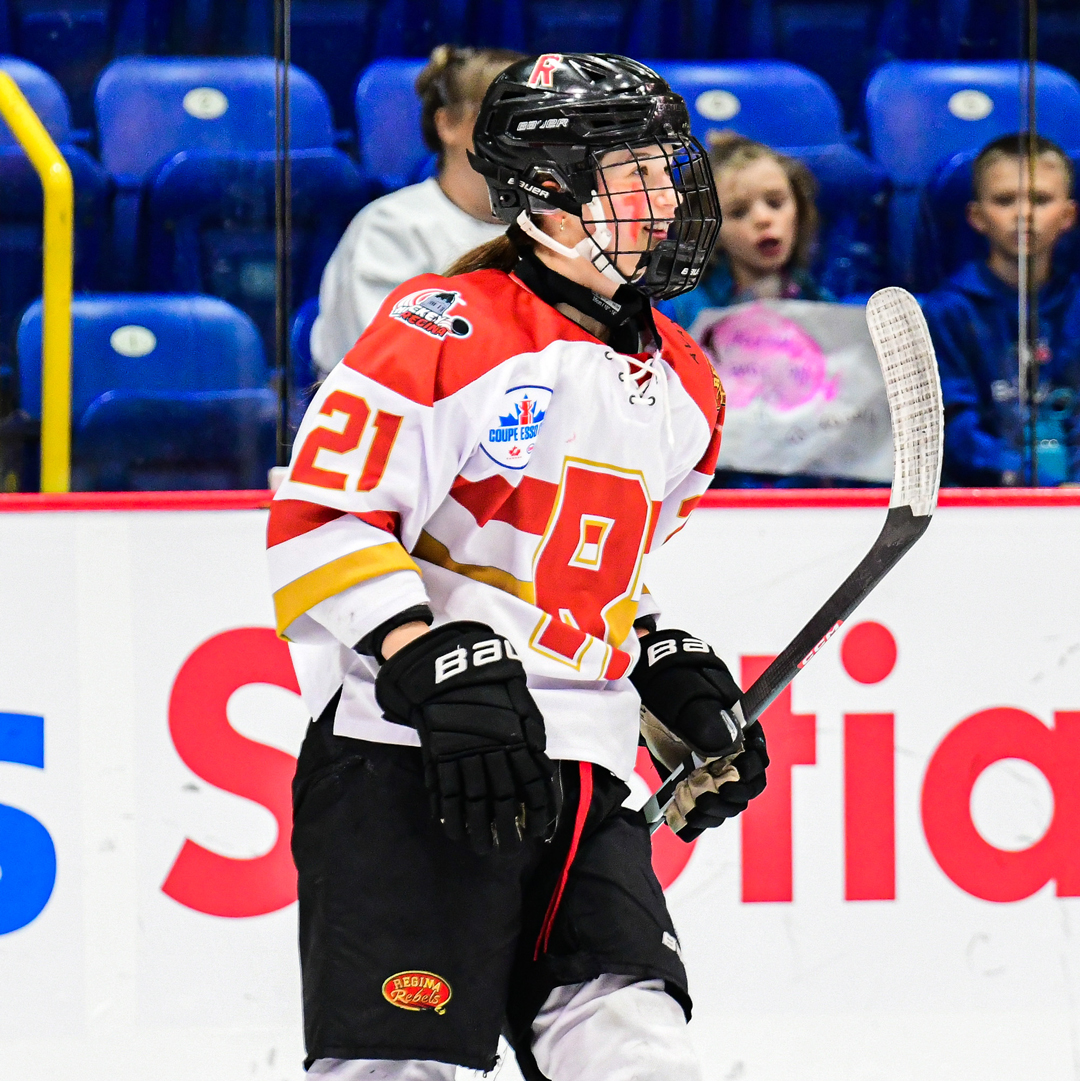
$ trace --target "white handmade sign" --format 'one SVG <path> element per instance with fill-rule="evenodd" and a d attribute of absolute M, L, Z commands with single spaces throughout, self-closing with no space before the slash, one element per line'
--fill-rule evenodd
<path fill-rule="evenodd" d="M 892 480 L 891 433 L 884 385 L 861 306 L 796 300 L 766 300 L 723 309 L 708 309 L 699 314 L 691 329 L 721 377 L 727 397 L 727 415 L 717 469 L 784 475 L 797 474 L 888 483 Z"/>

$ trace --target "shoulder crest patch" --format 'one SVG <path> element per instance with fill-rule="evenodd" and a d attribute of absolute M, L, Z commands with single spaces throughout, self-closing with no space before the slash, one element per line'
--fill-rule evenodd
<path fill-rule="evenodd" d="M 481 443 L 483 451 L 497 463 L 510 469 L 524 469 L 530 458 L 542 425 L 546 418 L 553 391 L 549 388 L 536 385 L 521 385 L 506 391 L 496 417 Z"/>
<path fill-rule="evenodd" d="M 465 338 L 472 334 L 472 324 L 462 316 L 453 314 L 453 308 L 466 303 L 458 291 L 433 288 L 427 288 L 407 295 L 398 300 L 390 311 L 389 316 L 438 340 L 443 340 L 448 337 Z"/>

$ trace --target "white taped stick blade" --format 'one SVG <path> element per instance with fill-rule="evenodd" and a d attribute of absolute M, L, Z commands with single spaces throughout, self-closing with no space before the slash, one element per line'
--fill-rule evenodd
<path fill-rule="evenodd" d="M 932 514 L 936 506 L 940 479 L 943 437 L 943 411 L 940 384 L 934 349 L 925 319 L 915 298 L 903 288 L 888 287 L 873 294 L 867 303 L 866 318 L 886 385 L 894 444 L 894 475 L 890 507 L 909 506 L 913 515 L 919 517 Z"/>

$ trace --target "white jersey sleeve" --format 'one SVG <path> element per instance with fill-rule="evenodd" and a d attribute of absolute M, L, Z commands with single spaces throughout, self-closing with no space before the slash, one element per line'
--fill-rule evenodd
<path fill-rule="evenodd" d="M 485 416 L 483 383 L 467 392 L 438 397 L 444 347 L 441 337 L 415 328 L 416 314 L 412 325 L 397 318 L 383 318 L 365 335 L 355 361 L 336 366 L 317 393 L 296 436 L 288 477 L 275 494 L 268 533 L 268 548 L 278 633 L 296 643 L 326 643 L 328 634 L 350 648 L 391 615 L 428 600 L 418 567 L 411 555 L 425 523 L 445 497 L 461 467 L 480 441 L 479 418 Z M 438 289 L 433 292 L 431 328 L 440 329 Z"/>

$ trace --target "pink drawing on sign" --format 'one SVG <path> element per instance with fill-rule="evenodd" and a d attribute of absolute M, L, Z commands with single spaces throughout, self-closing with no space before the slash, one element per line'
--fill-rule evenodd
<path fill-rule="evenodd" d="M 745 407 L 757 398 L 780 411 L 788 411 L 821 395 L 826 402 L 834 398 L 838 388 L 838 379 L 829 377 L 826 368 L 826 358 L 819 344 L 800 325 L 762 304 L 756 303 L 743 310 L 727 316 L 706 328 L 700 338 L 723 382 L 729 408 Z"/>

